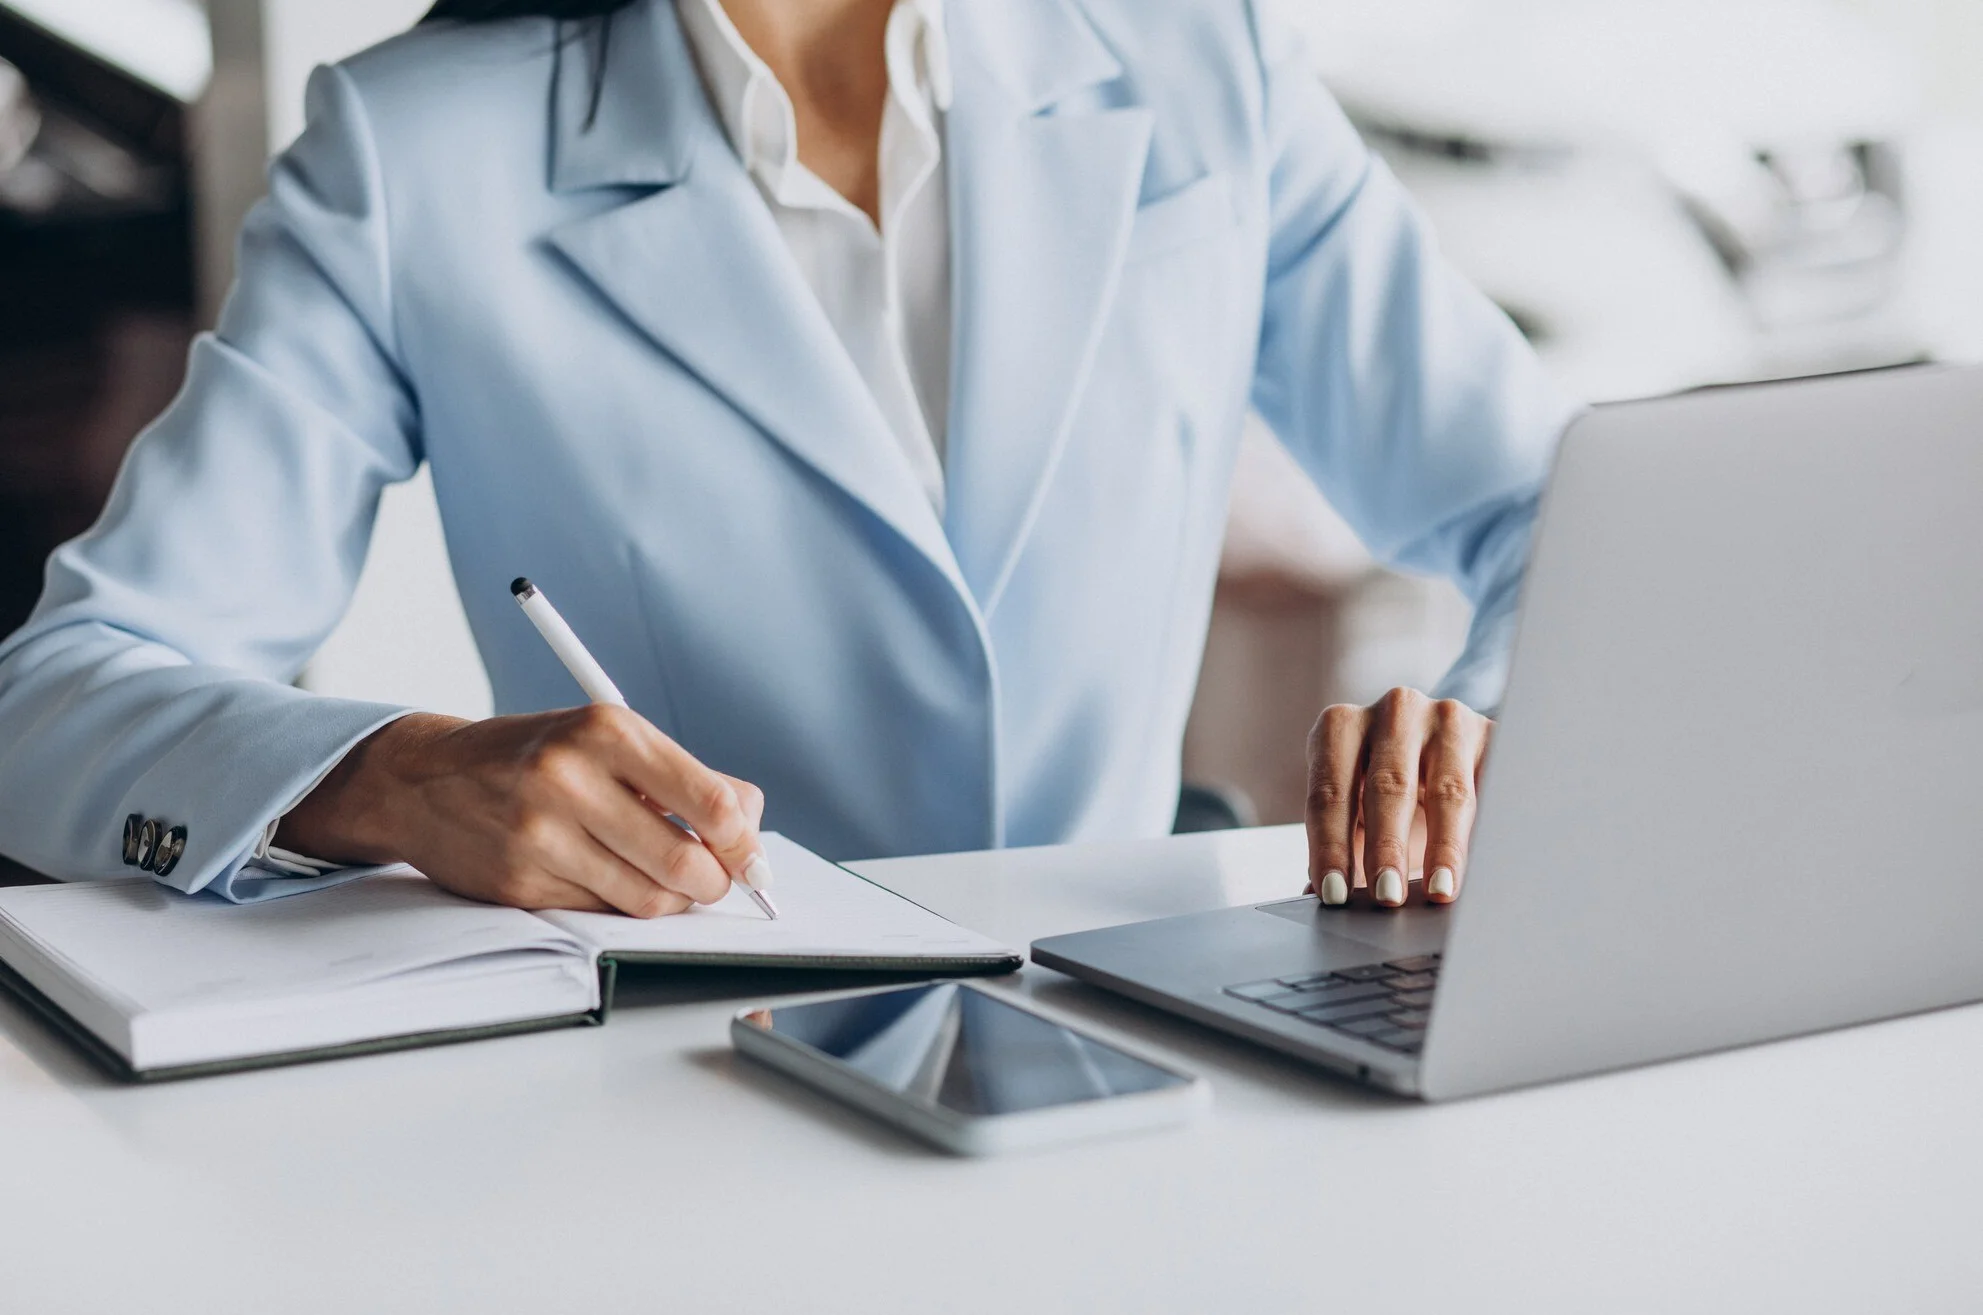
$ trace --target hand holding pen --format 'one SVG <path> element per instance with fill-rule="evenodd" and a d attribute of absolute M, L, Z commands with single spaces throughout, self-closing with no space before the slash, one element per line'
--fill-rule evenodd
<path fill-rule="evenodd" d="M 409 862 L 439 886 L 469 897 L 529 909 L 570 909 L 656 917 L 719 901 L 742 883 L 769 917 L 776 914 L 764 891 L 772 876 L 758 834 L 765 799 L 756 786 L 711 770 L 626 705 L 575 637 L 560 653 L 596 702 L 584 707 L 474 721 L 417 713 L 393 721 L 358 744 L 281 824 L 277 845 L 348 865 Z"/>
<path fill-rule="evenodd" d="M 595 706 L 625 709 L 629 706 L 620 690 L 541 591 L 524 577 L 512 582 L 512 593 L 524 612 Z M 768 894 L 772 876 L 768 860 L 759 849 L 732 875 L 769 919 L 777 919 L 778 913 Z M 754 794 L 755 806 L 749 823 L 753 838 L 762 812 L 762 796 L 753 785 L 716 774 L 734 790 L 740 787 Z M 670 808 L 665 810 L 673 817 L 690 819 L 693 815 Z M 653 802 L 653 796 L 643 796 L 645 802 Z M 691 838 L 700 838 L 699 828 Z"/>

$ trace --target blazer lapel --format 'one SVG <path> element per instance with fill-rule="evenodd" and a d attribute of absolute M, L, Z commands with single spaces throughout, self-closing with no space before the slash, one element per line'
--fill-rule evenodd
<path fill-rule="evenodd" d="M 556 228 L 548 241 L 597 291 L 646 336 L 795 456 L 895 530 L 962 591 L 965 587 L 934 509 L 798 268 L 760 194 L 737 159 L 710 107 L 670 0 L 648 0 L 618 14 L 596 107 L 592 102 L 598 42 L 573 40 L 560 50 L 553 111 L 552 187 L 567 192 L 600 187 L 639 189 L 625 201 Z"/>
<path fill-rule="evenodd" d="M 1118 283 L 1150 141 L 1152 117 L 1140 108 L 1052 114 L 1053 107 L 1074 93 L 1120 77 L 1121 66 L 1066 0 L 977 0 L 948 8 L 957 89 L 947 126 L 957 308 L 947 480 L 947 532 L 964 574 L 983 612 L 990 615 L 1005 589 L 1065 446 Z"/>

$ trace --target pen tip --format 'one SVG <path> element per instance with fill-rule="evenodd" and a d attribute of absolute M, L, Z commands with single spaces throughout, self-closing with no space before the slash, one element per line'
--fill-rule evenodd
<path fill-rule="evenodd" d="M 529 579 L 524 577 L 519 577 L 512 582 L 510 587 L 512 594 L 520 599 L 534 591 L 534 587 Z"/>

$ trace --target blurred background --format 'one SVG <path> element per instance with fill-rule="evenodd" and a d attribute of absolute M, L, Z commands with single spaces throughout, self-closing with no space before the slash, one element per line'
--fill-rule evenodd
<path fill-rule="evenodd" d="M 1568 387 L 1596 402 L 1707 385 L 1983 354 L 1983 3 L 1973 0 L 1290 0 L 1278 5 L 1307 35 L 1317 69 L 1424 206 L 1451 257 L 1512 315 Z M 0 0 L 0 635 L 26 618 L 47 551 L 94 519 L 129 441 L 177 390 L 190 337 L 210 321 L 230 276 L 233 233 L 262 188 L 266 160 L 298 132 L 308 69 L 410 25 L 427 0 Z M 1300 817 L 1305 730 L 1323 705 L 1435 681 L 1462 642 L 1468 609 L 1448 588 L 1381 571 L 1266 437 L 1248 440 L 1201 687 L 1185 747 L 1187 778 L 1217 790 L 1240 819 L 1273 822 Z M 305 679 L 312 687 L 472 716 L 487 714 L 490 695 L 452 587 L 425 477 L 388 497 L 358 600 Z"/>

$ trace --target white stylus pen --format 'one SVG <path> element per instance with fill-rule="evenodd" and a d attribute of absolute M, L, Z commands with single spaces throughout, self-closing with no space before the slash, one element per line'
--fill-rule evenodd
<path fill-rule="evenodd" d="M 623 694 L 541 590 L 524 577 L 512 581 L 512 592 L 525 614 L 592 703 L 628 707 Z M 738 882 L 770 920 L 780 915 L 768 895 L 772 874 L 769 861 L 762 853 L 755 855 Z"/>

